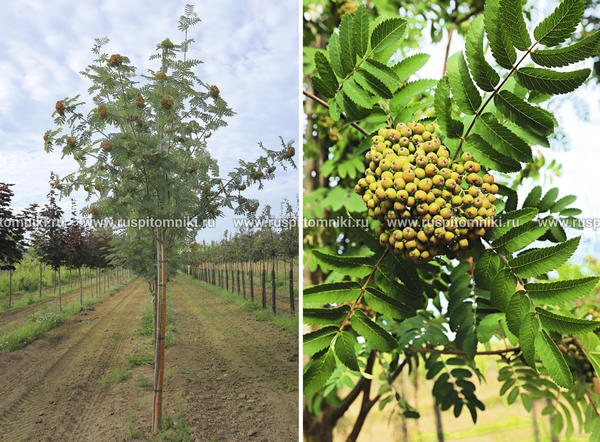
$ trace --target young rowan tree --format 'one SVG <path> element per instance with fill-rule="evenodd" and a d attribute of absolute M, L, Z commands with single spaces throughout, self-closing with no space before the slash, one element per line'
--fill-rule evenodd
<path fill-rule="evenodd" d="M 295 165 L 293 142 L 283 143 L 280 150 L 270 150 L 260 144 L 261 155 L 253 161 L 239 160 L 239 165 L 225 176 L 220 175 L 219 168 L 208 149 L 207 140 L 213 132 L 227 125 L 226 118 L 235 115 L 221 96 L 218 87 L 205 83 L 194 71 L 201 61 L 189 57 L 189 47 L 195 41 L 187 34 L 200 20 L 188 4 L 178 24 L 185 37 L 178 45 L 166 39 L 157 45 L 156 52 L 149 58 L 157 63 L 157 67 L 145 74 L 138 74 L 127 55 L 102 53 L 107 38 L 97 39 L 92 51 L 96 58 L 82 73 L 92 84 L 88 91 L 94 106 L 83 111 L 85 104 L 78 97 L 61 99 L 56 103 L 54 117 L 59 129 L 48 131 L 44 138 L 47 152 L 58 146 L 65 155 L 74 157 L 79 164 L 79 169 L 61 180 L 64 195 L 83 187 L 94 201 L 87 210 L 94 218 L 131 219 L 153 219 L 161 222 L 143 229 L 154 243 L 157 268 L 157 329 L 155 357 L 154 401 L 152 427 L 154 432 L 160 430 L 163 396 L 167 261 L 180 240 L 186 238 L 207 220 L 218 218 L 225 207 L 234 209 L 236 214 L 253 213 L 259 205 L 255 200 L 245 197 L 241 190 L 255 183 L 261 187 L 264 180 L 272 179 L 277 166 Z M 174 228 L 161 220 L 184 220 L 187 216 L 197 224 Z M 68 132 L 61 135 L 62 128 Z"/>

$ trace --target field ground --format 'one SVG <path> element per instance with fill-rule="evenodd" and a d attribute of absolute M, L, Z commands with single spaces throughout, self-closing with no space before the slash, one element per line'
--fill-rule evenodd
<path fill-rule="evenodd" d="M 89 309 L 75 316 L 23 349 L 0 356 L 0 440 L 85 440 L 112 441 L 150 438 L 152 387 L 151 338 L 139 335 L 142 315 L 150 303 L 146 283 L 135 280 Z M 175 312 L 176 331 L 174 344 L 166 349 L 164 418 L 166 427 L 159 440 L 296 440 L 298 415 L 297 400 L 298 359 L 297 336 L 265 321 L 259 321 L 252 315 L 180 275 L 167 289 L 168 304 Z"/>
<path fill-rule="evenodd" d="M 465 410 L 458 419 L 454 417 L 452 410 L 442 412 L 442 420 L 446 442 L 534 442 L 534 436 L 531 416 L 523 407 L 519 399 L 509 407 L 499 396 L 500 384 L 497 380 L 495 357 L 489 355 L 483 362 L 485 383 L 481 384 L 476 383 L 478 398 L 486 405 L 486 410 L 478 414 L 477 425 L 473 424 L 469 412 Z M 403 383 L 406 398 L 412 406 L 418 404 L 417 408 L 421 415 L 419 420 L 407 420 L 408 439 L 404 439 L 401 418 L 396 413 L 390 420 L 391 403 L 381 412 L 376 405 L 370 413 L 357 441 L 364 442 L 379 440 L 384 441 L 420 441 L 437 442 L 436 425 L 433 408 L 433 397 L 431 393 L 433 381 L 426 381 L 422 372 L 419 378 L 418 398 L 415 402 L 415 390 L 413 386 L 413 377 L 401 379 L 395 385 Z M 343 441 L 351 431 L 360 406 L 360 400 L 357 400 L 343 418 L 339 421 L 334 433 L 334 442 Z M 537 405 L 537 421 L 539 426 L 540 442 L 551 441 L 547 416 L 540 417 L 540 413 L 546 404 L 538 400 Z M 574 422 L 576 432 L 570 441 L 588 441 L 589 438 L 577 432 L 578 424 Z M 380 385 L 376 383 L 372 390 L 376 392 Z"/>

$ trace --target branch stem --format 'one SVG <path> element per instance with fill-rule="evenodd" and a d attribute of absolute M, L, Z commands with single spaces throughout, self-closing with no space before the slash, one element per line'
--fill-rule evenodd
<path fill-rule="evenodd" d="M 329 109 L 330 107 L 328 103 L 307 91 L 303 91 L 303 95 L 317 102 L 326 108 Z M 365 136 L 369 136 L 369 133 L 364 129 L 357 124 L 355 123 L 350 123 L 350 125 L 360 132 Z M 341 113 L 342 118 L 346 119 L 347 118 L 345 114 Z"/>

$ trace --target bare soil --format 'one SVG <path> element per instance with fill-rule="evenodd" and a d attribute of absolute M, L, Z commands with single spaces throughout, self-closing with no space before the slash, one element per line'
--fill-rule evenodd
<path fill-rule="evenodd" d="M 151 354 L 151 339 L 137 333 L 143 311 L 150 302 L 146 284 L 137 279 L 90 309 L 77 315 L 28 346 L 16 352 L 0 354 L 0 440 L 48 441 L 52 440 L 117 441 L 138 439 L 207 441 L 212 440 L 256 440 L 275 441 L 298 440 L 298 379 L 297 336 L 270 323 L 257 321 L 255 316 L 198 287 L 180 276 L 167 289 L 168 303 L 176 312 L 175 344 L 166 350 L 165 395 L 163 414 L 168 428 L 160 435 L 152 436 L 150 432 L 153 370 L 151 365 L 129 367 L 125 355 Z"/>

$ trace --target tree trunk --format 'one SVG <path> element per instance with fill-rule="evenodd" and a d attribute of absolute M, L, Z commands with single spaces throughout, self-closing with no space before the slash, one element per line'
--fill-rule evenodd
<path fill-rule="evenodd" d="M 263 261 L 262 276 L 262 308 L 266 310 L 266 265 Z"/>
<path fill-rule="evenodd" d="M 8 306 L 10 309 L 12 302 L 12 271 L 13 270 L 9 269 L 9 297 Z"/>
<path fill-rule="evenodd" d="M 436 425 L 437 436 L 438 442 L 444 442 L 444 434 L 442 420 L 441 412 L 438 405 L 434 401 L 434 410 Z"/>
<path fill-rule="evenodd" d="M 536 400 L 532 398 L 531 413 L 532 424 L 533 430 L 534 442 L 538 442 L 540 441 L 539 428 L 537 417 L 536 404 Z"/>
<path fill-rule="evenodd" d="M 295 308 L 294 293 L 293 289 L 294 289 L 293 279 L 294 275 L 293 271 L 293 267 L 292 263 L 290 263 L 289 274 L 289 285 L 290 307 L 290 314 L 293 315 L 295 314 Z"/>
<path fill-rule="evenodd" d="M 549 426 L 549 430 L 551 437 L 551 442 L 558 442 L 559 440 L 558 435 L 554 433 L 554 424 L 553 426 L 555 413 L 553 412 L 548 415 Z M 552 406 L 553 404 L 551 399 L 547 399 L 546 401 L 547 405 L 551 405 Z"/>
<path fill-rule="evenodd" d="M 43 265 L 40 261 L 39 268 L 39 296 L 41 300 L 42 298 L 42 294 L 43 276 Z"/>
<path fill-rule="evenodd" d="M 242 264 L 242 270 L 241 274 L 242 278 L 242 295 L 244 299 L 246 299 L 245 280 L 245 267 L 243 262 Z"/>
<path fill-rule="evenodd" d="M 61 291 L 62 291 L 61 277 L 60 266 L 58 269 L 58 288 L 59 306 L 59 311 L 62 312 L 62 295 Z"/>
<path fill-rule="evenodd" d="M 275 263 L 273 263 L 272 268 L 271 274 L 272 292 L 272 310 L 275 315 L 276 313 L 276 290 L 275 269 Z"/>
<path fill-rule="evenodd" d="M 57 278 L 56 274 L 57 274 L 56 270 L 54 270 L 53 275 L 53 294 L 55 297 L 56 293 L 57 283 Z"/>
<path fill-rule="evenodd" d="M 237 287 L 237 291 L 239 295 L 241 291 L 240 286 L 240 275 L 239 264 L 236 264 L 236 269 Z"/>
<path fill-rule="evenodd" d="M 79 276 L 80 294 L 80 305 L 83 309 L 83 285 L 81 272 L 81 268 L 79 268 L 78 271 Z"/>
<path fill-rule="evenodd" d="M 254 301 L 254 295 L 253 276 L 253 263 L 251 263 L 250 266 L 249 271 L 250 289 L 250 295 L 251 301 Z"/>
<path fill-rule="evenodd" d="M 164 373 L 165 326 L 166 324 L 166 265 L 165 242 L 164 232 L 161 236 L 160 247 L 160 279 L 158 303 L 159 325 L 156 343 L 155 368 L 154 399 L 154 409 L 152 430 L 155 434 L 161 429 L 162 409 L 162 400 Z"/>

